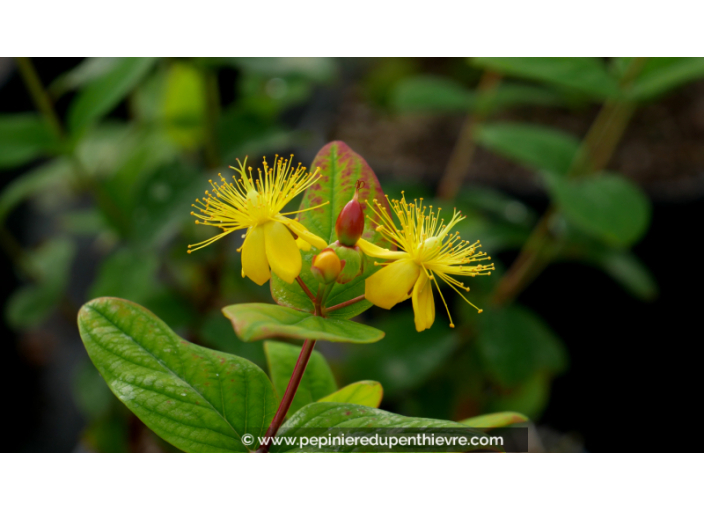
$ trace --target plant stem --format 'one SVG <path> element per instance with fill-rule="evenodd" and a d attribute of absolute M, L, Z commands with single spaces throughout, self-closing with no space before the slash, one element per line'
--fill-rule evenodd
<path fill-rule="evenodd" d="M 486 105 L 495 93 L 502 79 L 501 75 L 491 71 L 485 71 L 477 87 L 477 110 L 466 117 L 443 176 L 438 187 L 437 194 L 438 198 L 450 200 L 454 198 L 461 187 L 462 182 L 471 164 L 477 146 L 474 140 L 474 133 L 476 126 L 485 120 L 490 110 Z"/>
<path fill-rule="evenodd" d="M 361 301 L 365 299 L 365 295 L 362 295 L 357 297 L 336 305 L 324 309 L 325 313 L 343 308 L 351 305 Z"/>
<path fill-rule="evenodd" d="M 315 297 L 307 286 L 300 277 L 299 275 L 297 278 L 296 276 L 296 280 L 307 295 L 311 300 L 311 301 L 315 303 L 316 299 Z"/>
<path fill-rule="evenodd" d="M 270 447 L 270 443 L 269 439 L 275 436 L 283 422 L 288 412 L 305 370 L 314 349 L 316 341 L 307 339 L 304 343 L 285 392 L 275 415 L 265 435 L 267 439 L 266 443 L 260 446 L 256 452 L 259 453 L 267 453 Z"/>
<path fill-rule="evenodd" d="M 29 58 L 25 57 L 16 57 L 16 62 L 20 72 L 34 102 L 38 109 L 46 119 L 56 138 L 60 140 L 64 138 L 64 132 L 60 122 L 53 108 L 51 101 L 40 80 L 36 71 Z"/>

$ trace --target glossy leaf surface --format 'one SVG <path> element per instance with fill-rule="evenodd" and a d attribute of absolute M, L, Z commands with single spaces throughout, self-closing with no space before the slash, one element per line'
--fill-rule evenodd
<path fill-rule="evenodd" d="M 271 383 L 262 370 L 248 360 L 194 345 L 177 336 L 165 323 L 143 307 L 125 300 L 112 298 L 99 298 L 84 305 L 79 313 L 78 324 L 82 339 L 91 359 L 115 395 L 147 425 L 162 438 L 186 452 L 248 452 L 241 439 L 245 433 L 262 437 L 275 412 L 277 403 Z"/>

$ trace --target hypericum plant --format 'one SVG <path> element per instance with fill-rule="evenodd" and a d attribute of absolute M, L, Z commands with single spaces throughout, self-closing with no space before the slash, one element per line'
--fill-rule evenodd
<path fill-rule="evenodd" d="M 333 142 L 320 149 L 310 172 L 290 160 L 276 159 L 271 168 L 264 161 L 263 170 L 253 170 L 240 163 L 233 180 L 211 181 L 212 190 L 194 204 L 196 223 L 220 228 L 223 232 L 205 241 L 189 246 L 189 251 L 201 249 L 236 230 L 245 230 L 241 251 L 242 275 L 261 285 L 269 281 L 275 304 L 253 303 L 229 305 L 222 310 L 243 342 L 266 340 L 265 347 L 271 380 L 255 364 L 243 358 L 205 348 L 183 340 L 151 312 L 134 303 L 117 298 L 101 297 L 84 305 L 79 314 L 79 328 L 88 353 L 115 395 L 160 437 L 186 452 L 301 451 L 297 445 L 272 445 L 270 438 L 326 434 L 341 428 L 377 432 L 422 427 L 463 429 L 467 435 L 483 435 L 472 426 L 493 427 L 526 420 L 513 412 L 474 418 L 461 423 L 423 418 L 409 418 L 378 410 L 382 393 L 381 385 L 373 381 L 360 381 L 338 390 L 325 359 L 313 350 L 317 341 L 369 343 L 383 339 L 383 331 L 350 320 L 374 304 L 387 309 L 411 297 L 417 332 L 432 327 L 435 315 L 432 287 L 434 283 L 447 310 L 437 279 L 442 280 L 459 293 L 470 289 L 455 277 L 489 274 L 494 264 L 473 264 L 490 258 L 451 230 L 463 217 L 456 211 L 446 223 L 437 212 L 417 201 L 392 200 L 392 209 L 400 225 L 393 220 L 387 200 L 370 166 L 342 142 Z M 299 211 L 282 212 L 285 206 L 305 190 Z M 270 339 L 304 340 L 300 348 Z M 351 447 L 330 445 L 322 451 L 348 451 Z M 463 446 L 463 452 L 479 447 Z"/>

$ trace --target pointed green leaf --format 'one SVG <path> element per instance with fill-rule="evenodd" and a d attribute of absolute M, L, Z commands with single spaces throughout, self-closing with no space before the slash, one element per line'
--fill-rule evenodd
<path fill-rule="evenodd" d="M 663 57 L 661 58 L 648 58 L 641 72 L 633 84 L 629 92 L 632 98 L 639 101 L 649 100 L 687 83 L 704 77 L 704 57 Z"/>
<path fill-rule="evenodd" d="M 439 76 L 413 76 L 403 80 L 397 85 L 392 98 L 392 102 L 395 109 L 401 112 L 415 112 L 419 111 L 440 112 L 468 112 L 475 102 L 475 93 L 464 86 L 450 79 Z"/>
<path fill-rule="evenodd" d="M 323 318 L 301 311 L 278 305 L 258 303 L 231 305 L 223 309 L 224 315 L 231 320 L 235 331 L 242 340 L 248 342 L 276 338 L 306 339 L 323 340 L 335 342 L 368 343 L 376 342 L 384 337 L 384 332 L 368 326 L 347 320 L 332 318 Z"/>
<path fill-rule="evenodd" d="M 616 79 L 609 74 L 603 61 L 599 58 L 583 57 L 541 57 L 537 58 L 519 57 L 486 57 L 482 58 L 474 58 L 472 62 L 481 67 L 491 69 L 503 74 L 535 80 L 541 82 L 568 88 L 584 93 L 594 98 L 601 99 L 616 96 L 619 91 Z"/>
<path fill-rule="evenodd" d="M 320 402 L 332 402 L 356 404 L 369 407 L 378 408 L 381 402 L 383 395 L 383 389 L 381 383 L 374 381 L 359 381 L 346 386 L 339 390 L 318 400 Z"/>
<path fill-rule="evenodd" d="M 78 94 L 71 104 L 68 115 L 68 125 L 71 132 L 75 133 L 80 131 L 96 120 L 108 113 L 120 103 L 151 69 L 156 59 L 152 58 L 120 58 L 119 62 L 115 63 L 107 72 L 88 84 Z"/>
<path fill-rule="evenodd" d="M 626 247 L 639 240 L 646 231 L 651 218 L 651 204 L 647 197 L 638 187 L 619 175 L 605 173 L 578 179 L 565 179 L 555 175 L 547 175 L 547 182 L 556 200 L 564 212 L 565 216 L 577 226 L 613 246 Z"/>
<path fill-rule="evenodd" d="M 652 301 L 658 296 L 658 285 L 648 267 L 632 253 L 627 251 L 612 249 L 607 249 L 595 256 L 594 262 L 633 296 L 646 301 Z"/>
<path fill-rule="evenodd" d="M 459 433 L 469 438 L 476 436 L 482 437 L 486 435 L 475 429 L 467 427 L 455 422 L 424 418 L 411 418 L 360 405 L 331 402 L 318 402 L 307 405 L 290 418 L 280 430 L 278 435 L 284 438 L 303 437 L 327 437 L 342 434 L 358 436 L 393 435 L 397 437 L 403 434 L 404 429 L 409 429 L 410 434 L 414 436 L 422 429 L 431 428 L 436 437 L 442 434 L 438 429 L 448 429 L 455 437 Z M 346 445 L 331 445 L 320 448 L 316 446 L 300 448 L 293 445 L 284 445 L 272 446 L 271 452 L 287 452 L 302 451 L 317 452 L 390 451 L 388 446 Z M 435 448 L 407 446 L 403 451 L 461 451 L 486 450 L 488 447 L 462 446 L 457 445 L 453 447 L 444 446 Z"/>
<path fill-rule="evenodd" d="M 91 359 L 115 395 L 150 428 L 166 441 L 187 452 L 245 452 L 249 450 L 241 441 L 243 434 L 263 436 L 276 411 L 276 398 L 271 384 L 262 370 L 248 360 L 191 344 L 178 336 L 162 321 L 143 307 L 125 300 L 113 298 L 99 298 L 84 305 L 79 314 L 78 323 L 81 336 Z"/>
<path fill-rule="evenodd" d="M 552 173 L 559 175 L 566 175 L 578 151 L 580 144 L 578 139 L 562 131 L 537 125 L 516 123 L 491 123 L 479 126 L 474 135 L 474 139 L 481 145 L 517 163 L 537 171 Z"/>
<path fill-rule="evenodd" d="M 290 408 L 288 415 L 291 415 L 304 406 L 317 400 L 337 390 L 337 385 L 331 370 L 322 354 L 317 351 L 313 351 Z M 292 374 L 302 347 L 280 342 L 268 341 L 263 343 L 267 358 L 270 376 L 279 399 L 283 396 Z"/>
<path fill-rule="evenodd" d="M 529 418 L 520 413 L 510 412 L 497 412 L 499 413 L 494 413 L 477 416 L 463 420 L 459 422 L 470 427 L 481 429 L 487 429 L 501 427 L 506 427 L 513 424 L 522 423 L 529 421 Z"/>
<path fill-rule="evenodd" d="M 56 148 L 56 141 L 49 127 L 43 119 L 35 114 L 0 115 L 0 169 L 17 166 L 30 162 L 36 158 L 49 153 Z"/>
<path fill-rule="evenodd" d="M 298 220 L 312 232 L 330 243 L 336 241 L 335 223 L 341 210 L 353 196 L 357 180 L 364 180 L 365 186 L 359 193 L 360 201 L 372 203 L 375 198 L 388 209 L 388 204 L 375 174 L 365 160 L 342 142 L 336 141 L 328 144 L 321 149 L 311 165 L 311 169 L 320 168 L 322 178 L 305 192 L 300 206 L 301 210 L 328 202 L 330 204 L 299 214 Z M 277 303 L 300 310 L 312 312 L 313 308 L 310 300 L 297 283 L 288 284 L 272 274 L 271 285 L 272 296 Z M 364 280 L 380 268 L 368 260 L 364 273 L 354 280 L 344 285 L 335 284 L 330 292 L 327 303 L 328 307 L 350 300 L 364 294 Z M 304 260 L 300 276 L 310 289 L 318 289 L 318 284 L 310 271 L 310 264 L 317 251 L 313 249 L 308 252 L 302 252 Z M 331 312 L 331 317 L 342 318 L 352 318 L 372 306 L 370 302 L 363 300 L 350 306 Z M 375 224 L 366 219 L 363 238 L 384 248 L 392 247 L 375 230 Z"/>

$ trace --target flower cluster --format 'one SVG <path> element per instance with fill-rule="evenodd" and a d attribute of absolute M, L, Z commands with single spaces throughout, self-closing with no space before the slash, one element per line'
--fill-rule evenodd
<path fill-rule="evenodd" d="M 271 271 L 288 283 L 293 283 L 302 270 L 302 258 L 299 250 L 309 250 L 312 246 L 320 250 L 313 263 L 312 271 L 322 285 L 345 284 L 363 273 L 364 256 L 385 261 L 373 263 L 384 267 L 366 279 L 364 297 L 376 306 L 387 309 L 411 297 L 417 332 L 431 327 L 435 319 L 434 284 L 450 319 L 450 328 L 455 326 L 437 280 L 442 280 L 472 306 L 481 311 L 462 294 L 470 289 L 455 277 L 488 275 L 494 267 L 486 253 L 479 251 L 480 242 L 470 243 L 461 239 L 459 233 L 451 230 L 466 217 L 456 210 L 447 222 L 440 217 L 441 209 L 423 205 L 423 199 L 407 202 L 403 191 L 401 200 L 391 199 L 391 208 L 401 227 L 396 225 L 388 210 L 376 200 L 367 205 L 375 216 L 367 216 L 381 236 L 397 249 L 393 250 L 382 248 L 363 239 L 364 218 L 357 194 L 363 184 L 359 182 L 353 199 L 343 208 L 336 222 L 337 241 L 330 246 L 321 238 L 313 234 L 297 221 L 286 217 L 303 211 L 280 213 L 284 206 L 316 182 L 321 177 L 318 169 L 309 174 L 300 164 L 293 168 L 291 160 L 276 158 L 271 168 L 264 159 L 263 170 L 254 171 L 240 163 L 232 183 L 220 176 L 221 183 L 211 181 L 212 191 L 205 191 L 205 197 L 193 204 L 197 223 L 221 228 L 222 233 L 202 242 L 189 246 L 189 252 L 205 247 L 235 230 L 246 229 L 242 249 L 242 274 L 261 286 L 269 280 Z"/>

